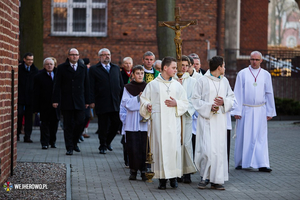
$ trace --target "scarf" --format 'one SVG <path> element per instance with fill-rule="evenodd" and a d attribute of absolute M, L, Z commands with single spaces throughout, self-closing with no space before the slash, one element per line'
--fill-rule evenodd
<path fill-rule="evenodd" d="M 134 96 L 136 96 L 140 94 L 140 92 L 142 92 L 146 86 L 146 82 L 137 83 L 137 82 L 133 80 L 134 81 L 132 81 L 124 86 L 129 93 Z"/>

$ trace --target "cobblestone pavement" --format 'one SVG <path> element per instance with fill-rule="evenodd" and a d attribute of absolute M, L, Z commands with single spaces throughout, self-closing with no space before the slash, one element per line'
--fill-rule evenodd
<path fill-rule="evenodd" d="M 247 170 L 235 170 L 233 157 L 234 153 L 234 138 L 231 142 L 231 149 L 229 173 L 229 181 L 225 183 L 226 191 L 220 191 L 208 189 L 201 190 L 196 187 L 200 179 L 198 172 L 192 176 L 192 184 L 187 184 L 179 183 L 178 189 L 171 189 L 169 185 L 166 191 L 157 189 L 158 184 L 158 180 L 154 180 L 152 184 L 144 182 L 138 177 L 138 181 L 128 181 L 129 169 L 125 168 L 123 159 L 122 146 L 120 142 L 121 136 L 117 135 L 112 143 L 113 151 L 108 151 L 106 155 L 99 154 L 98 149 L 99 142 L 96 134 L 97 124 L 91 123 L 89 129 L 90 138 L 79 144 L 81 151 L 80 153 L 74 152 L 74 156 L 65 156 L 66 151 L 64 146 L 63 133 L 60 128 L 57 134 L 57 149 L 42 150 L 39 141 L 39 130 L 34 130 L 32 134 L 33 144 L 18 142 L 18 154 L 17 161 L 24 162 L 30 162 L 65 163 L 70 166 L 71 171 L 68 178 L 71 180 L 71 199 L 75 200 L 118 199 L 178 199 L 182 200 L 189 199 L 237 199 L 241 200 L 252 199 L 257 199 L 261 200 L 270 199 L 288 199 L 286 200 L 300 199 L 300 186 L 299 182 L 300 174 L 300 155 L 299 151 L 300 137 L 300 124 L 293 121 L 268 121 L 269 129 L 269 145 L 270 163 L 273 170 L 271 173 L 267 173 Z"/>

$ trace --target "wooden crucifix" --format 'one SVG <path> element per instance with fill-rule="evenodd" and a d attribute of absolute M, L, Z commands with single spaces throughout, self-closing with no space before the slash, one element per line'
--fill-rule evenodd
<path fill-rule="evenodd" d="M 191 25 L 195 25 L 197 24 L 197 20 L 189 21 L 181 21 L 180 10 L 180 9 L 181 8 L 177 7 L 175 9 L 175 21 L 168 21 L 162 22 L 164 21 L 159 21 L 158 24 L 159 26 L 164 27 L 164 26 L 172 29 L 175 31 L 175 35 L 174 40 L 176 48 L 177 70 L 178 70 L 177 75 L 180 79 L 183 74 L 182 71 L 182 47 L 181 30 Z"/>

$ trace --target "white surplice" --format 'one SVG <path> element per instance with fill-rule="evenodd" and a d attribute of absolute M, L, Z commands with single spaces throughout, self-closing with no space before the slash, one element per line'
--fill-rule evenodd
<path fill-rule="evenodd" d="M 149 83 L 148 83 L 142 94 L 140 99 L 141 103 L 140 109 L 140 113 L 144 118 L 148 119 L 151 117 L 152 124 L 149 131 L 150 137 L 150 145 L 153 156 L 154 163 L 152 165 L 152 169 L 155 174 L 154 178 L 166 179 L 178 177 L 182 177 L 181 148 L 181 125 L 180 116 L 184 114 L 188 109 L 189 104 L 184 89 L 179 82 L 173 79 L 170 81 L 166 81 L 159 76 Z M 165 104 L 165 100 L 170 100 L 170 97 L 176 99 L 177 107 L 167 107 Z M 152 111 L 150 114 L 147 110 L 147 105 L 152 104 Z"/>
<path fill-rule="evenodd" d="M 192 99 L 192 103 L 199 114 L 197 122 L 196 149 L 195 147 L 195 164 L 200 173 L 200 176 L 204 179 L 210 179 L 210 182 L 217 184 L 222 184 L 228 180 L 227 146 L 227 122 L 226 113 L 232 108 L 234 100 L 234 94 L 230 86 L 228 81 L 225 77 L 217 78 L 211 75 L 209 69 L 202 78 L 198 79 Z M 224 105 L 219 107 L 219 109 L 215 115 L 211 110 L 214 100 L 217 96 L 222 97 L 224 101 Z"/>
<path fill-rule="evenodd" d="M 198 73 L 195 69 L 193 69 L 193 73 L 191 77 L 195 78 L 197 80 L 203 76 L 202 73 Z"/>
<path fill-rule="evenodd" d="M 197 120 L 198 116 L 198 112 L 196 110 L 192 117 L 193 118 L 192 125 L 192 132 L 195 136 L 196 134 Z M 196 82 L 199 78 L 203 77 L 202 73 L 199 73 L 195 71 L 197 70 L 193 69 L 193 73 L 191 77 L 195 78 L 196 80 Z"/>
<path fill-rule="evenodd" d="M 276 114 L 273 91 L 272 85 L 272 81 L 270 73 L 263 69 L 254 69 L 250 66 L 242 70 L 238 73 L 235 85 L 234 91 L 237 101 L 231 114 L 242 116 L 242 118 L 237 120 L 235 148 L 235 167 L 240 166 L 247 168 L 251 167 L 256 168 L 265 167 L 269 167 L 269 159 L 267 133 L 267 116 L 274 117 Z M 257 76 L 256 85 L 254 84 L 256 75 Z"/>
<path fill-rule="evenodd" d="M 127 111 L 124 127 L 124 131 L 138 132 L 139 131 L 146 131 L 148 130 L 148 126 L 146 122 L 141 122 L 142 118 L 142 117 L 139 112 L 140 106 L 140 102 L 138 102 L 138 96 L 134 96 L 129 93 L 125 87 L 124 88 L 123 94 L 121 102 L 121 106 L 125 108 Z"/>
<path fill-rule="evenodd" d="M 189 73 L 184 73 L 181 78 L 183 79 L 182 81 L 182 85 L 184 89 L 186 92 L 189 103 L 188 111 L 183 115 L 182 116 L 182 124 L 183 136 L 182 157 L 182 166 L 183 174 L 188 174 L 196 172 L 196 170 L 195 166 L 193 162 L 193 157 L 192 136 L 192 122 L 193 118 L 192 117 L 195 111 L 194 107 L 192 104 L 191 99 L 193 95 L 194 89 L 195 89 L 196 79 L 190 77 Z M 176 75 L 174 78 L 176 81 L 178 78 Z"/>

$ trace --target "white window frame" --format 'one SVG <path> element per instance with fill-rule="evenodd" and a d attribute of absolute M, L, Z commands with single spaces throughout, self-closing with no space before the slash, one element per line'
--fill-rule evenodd
<path fill-rule="evenodd" d="M 103 3 L 92 3 L 92 0 L 86 0 L 86 3 L 73 3 L 73 0 L 67 0 L 67 2 L 59 3 L 55 3 L 54 0 L 51 0 L 51 35 L 54 36 L 73 36 L 100 37 L 106 37 L 107 35 L 107 0 Z M 87 12 L 86 21 L 86 32 L 73 32 L 73 8 L 86 8 L 86 14 Z M 68 8 L 67 9 L 67 31 L 54 31 L 54 16 L 53 12 L 56 7 Z M 105 8 L 105 26 L 104 31 L 100 32 L 92 32 L 92 16 L 91 18 L 93 8 Z"/>

